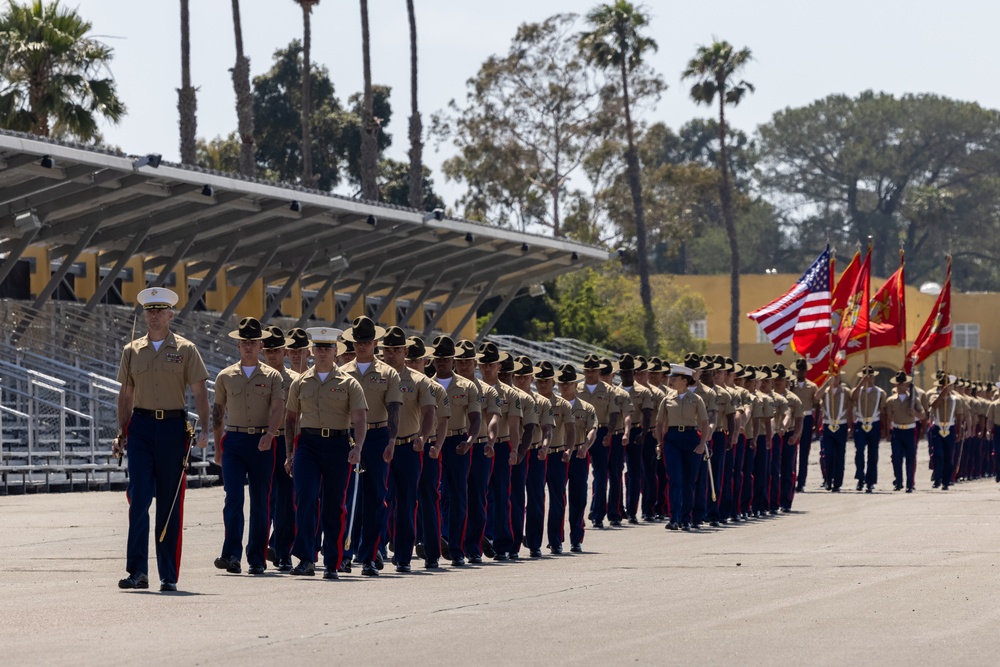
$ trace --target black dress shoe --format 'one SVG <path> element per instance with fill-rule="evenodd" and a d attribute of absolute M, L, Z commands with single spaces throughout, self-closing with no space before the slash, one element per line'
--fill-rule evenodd
<path fill-rule="evenodd" d="M 581 553 L 582 551 L 582 546 L 580 543 L 576 543 L 571 545 L 571 552 L 576 553 Z"/>
<path fill-rule="evenodd" d="M 375 577 L 379 576 L 379 570 L 375 567 L 373 563 L 366 562 L 362 564 L 361 572 L 362 576 Z"/>
<path fill-rule="evenodd" d="M 121 579 L 118 583 L 118 587 L 121 589 L 149 589 L 149 583 L 147 575 L 142 573 L 137 573 L 135 574 L 130 574 L 127 578 Z"/>
<path fill-rule="evenodd" d="M 549 547 L 550 551 L 551 554 L 558 555 L 563 553 L 563 549 L 561 545 L 554 545 L 556 546 L 551 546 Z"/>
<path fill-rule="evenodd" d="M 304 560 L 300 560 L 298 564 L 290 570 L 290 575 L 303 576 L 315 576 L 315 566 L 312 562 Z"/>
<path fill-rule="evenodd" d="M 265 570 L 266 569 L 264 565 L 251 565 L 248 569 L 248 573 L 252 575 L 259 575 L 264 574 Z"/>
<path fill-rule="evenodd" d="M 720 527 L 720 522 L 715 520 L 714 520 L 709 523 L 709 525 L 712 527 Z"/>
<path fill-rule="evenodd" d="M 796 493 L 800 493 L 804 491 L 804 485 L 800 485 L 802 484 L 795 486 L 795 491 Z"/>
<path fill-rule="evenodd" d="M 830 490 L 835 493 L 839 493 L 841 489 L 839 486 L 835 486 Z"/>
<path fill-rule="evenodd" d="M 603 521 L 593 521 L 592 524 L 593 528 L 598 529 L 603 529 L 604 525 Z"/>
<path fill-rule="evenodd" d="M 282 572 L 289 572 L 292 568 L 292 564 L 289 558 L 279 560 L 276 566 L 277 571 Z"/>
<path fill-rule="evenodd" d="M 425 569 L 439 569 L 440 565 L 438 559 L 432 560 L 426 560 L 424 566 Z"/>
<path fill-rule="evenodd" d="M 665 527 L 666 530 L 675 530 L 673 531 L 679 530 L 679 524 L 676 522 L 670 521 L 672 522 L 667 523 Z"/>
<path fill-rule="evenodd" d="M 542 551 L 539 549 L 531 549 L 529 552 L 529 556 L 532 558 L 541 558 L 542 556 Z"/>
<path fill-rule="evenodd" d="M 424 546 L 422 543 L 418 543 L 415 545 L 414 552 L 418 558 L 423 559 L 426 557 L 425 554 Z"/>
<path fill-rule="evenodd" d="M 907 487 L 905 490 L 906 493 L 912 493 L 914 489 L 912 488 L 914 487 Z"/>
<path fill-rule="evenodd" d="M 690 532 L 691 528 L 690 524 L 686 522 L 685 522 L 681 524 L 680 528 L 681 530 L 686 532 Z"/>
<path fill-rule="evenodd" d="M 177 587 L 176 583 L 164 581 L 161 581 L 159 590 L 162 592 L 177 592 Z"/>
<path fill-rule="evenodd" d="M 373 562 L 374 567 L 380 571 L 384 568 L 384 561 L 380 552 L 376 552 L 375 560 Z"/>
<path fill-rule="evenodd" d="M 411 573 L 411 566 L 408 564 L 398 564 L 395 568 L 397 573 Z"/>
<path fill-rule="evenodd" d="M 471 564 L 482 564 L 483 560 L 483 557 L 479 555 L 470 555 L 467 561 Z"/>
<path fill-rule="evenodd" d="M 352 565 L 350 560 L 344 560 L 341 564 L 337 571 L 341 573 L 351 573 L 352 569 Z"/>
<path fill-rule="evenodd" d="M 514 561 L 518 560 L 520 556 L 519 555 L 519 551 L 514 551 L 512 552 L 508 552 L 508 556 L 509 560 Z"/>
<path fill-rule="evenodd" d="M 330 568 L 326 568 L 323 575 L 323 579 L 328 580 L 338 580 L 339 576 L 336 570 Z"/>
<path fill-rule="evenodd" d="M 610 526 L 615 527 L 621 527 L 623 523 L 619 520 L 612 520 L 610 521 L 609 522 Z"/>
<path fill-rule="evenodd" d="M 936 489 L 940 487 L 940 481 L 934 481 L 932 485 L 932 488 Z"/>
<path fill-rule="evenodd" d="M 266 560 L 277 566 L 277 561 L 278 561 L 275 549 L 269 546 L 266 551 Z"/>
<path fill-rule="evenodd" d="M 858 481 L 856 488 L 857 491 L 862 491 L 862 490 L 864 486 L 864 482 L 862 481 Z"/>
<path fill-rule="evenodd" d="M 493 555 L 493 560 L 497 562 L 507 562 L 509 559 L 507 554 L 503 552 L 495 552 L 494 557 Z"/>
<path fill-rule="evenodd" d="M 639 521 L 635 515 L 633 515 L 628 518 L 628 523 L 634 525 L 640 524 L 639 523 Z"/>
<path fill-rule="evenodd" d="M 868 485 L 865 490 L 865 493 L 869 494 L 873 493 L 873 487 L 872 485 Z"/>
<path fill-rule="evenodd" d="M 463 567 L 466 565 L 466 561 L 464 557 L 460 556 L 451 560 L 451 567 Z"/>
<path fill-rule="evenodd" d="M 216 568 L 225 570 L 229 573 L 237 574 L 241 573 L 241 562 L 234 558 L 226 558 L 221 556 L 215 559 L 214 564 Z"/>
<path fill-rule="evenodd" d="M 492 540 L 488 538 L 484 538 L 483 543 L 483 551 L 485 556 L 490 558 L 494 558 L 495 552 Z"/>
<path fill-rule="evenodd" d="M 450 559 L 450 548 L 447 540 L 443 537 L 441 537 L 440 542 L 440 550 L 442 557 L 446 559 Z"/>

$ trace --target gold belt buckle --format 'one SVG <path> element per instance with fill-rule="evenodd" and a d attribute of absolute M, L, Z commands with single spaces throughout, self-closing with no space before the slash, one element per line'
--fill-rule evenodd
<path fill-rule="evenodd" d="M 950 433 L 950 428 L 947 426 L 939 428 L 939 431 L 942 437 L 947 437 Z"/>
<path fill-rule="evenodd" d="M 686 428 L 685 426 L 681 425 L 677 427 L 679 432 L 684 432 Z"/>
<path fill-rule="evenodd" d="M 256 427 L 249 427 L 245 430 L 247 434 L 253 435 L 257 433 L 257 431 Z"/>
<path fill-rule="evenodd" d="M 831 432 L 836 432 L 839 428 L 839 424 L 837 423 L 832 423 L 828 425 Z"/>
<path fill-rule="evenodd" d="M 163 420 L 164 418 L 164 411 L 162 410 L 154 410 L 154 418 L 157 420 Z"/>
<path fill-rule="evenodd" d="M 329 438 L 331 429 L 327 428 L 321 428 L 321 437 L 325 438 Z"/>
<path fill-rule="evenodd" d="M 870 432 L 872 428 L 872 423 L 868 420 L 864 420 L 862 427 L 863 431 L 868 432 Z"/>

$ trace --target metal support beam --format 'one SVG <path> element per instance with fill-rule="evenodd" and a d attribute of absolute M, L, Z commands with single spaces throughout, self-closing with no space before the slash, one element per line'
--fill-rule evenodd
<path fill-rule="evenodd" d="M 502 315 L 508 308 L 524 284 L 523 281 L 516 284 L 506 295 L 497 308 L 492 314 L 490 319 L 484 327 L 478 334 L 476 340 L 477 344 L 481 343 L 497 323 Z M 481 304 L 476 306 L 477 310 Z"/>
<path fill-rule="evenodd" d="M 239 238 L 234 238 L 221 254 L 219 254 L 215 263 L 208 271 L 199 284 L 194 293 L 189 295 L 186 303 L 182 310 L 177 314 L 177 319 L 181 320 L 193 310 L 197 302 L 202 298 L 209 288 L 212 279 L 216 277 L 228 261 L 230 257 L 235 250 L 239 242 Z M 177 285 L 186 292 L 187 286 L 186 281 L 184 285 Z"/>
<path fill-rule="evenodd" d="M 396 297 L 416 267 L 414 265 L 404 272 L 400 274 L 396 282 L 387 294 L 383 296 L 379 306 L 372 318 L 376 322 L 378 322 L 387 309 L 389 305 Z"/>
<path fill-rule="evenodd" d="M 95 292 L 85 305 L 83 310 L 83 314 L 87 315 L 95 309 L 97 305 L 107 292 L 113 285 L 119 274 L 134 254 L 139 246 L 145 238 L 149 231 L 148 226 L 145 230 L 133 237 L 126 249 L 118 258 L 111 270 L 98 286 Z"/>
<path fill-rule="evenodd" d="M 372 283 L 379 275 L 386 264 L 387 260 L 383 260 L 377 267 L 367 274 L 364 279 L 356 288 L 354 293 L 344 308 L 344 316 L 346 317 L 369 288 Z M 340 321 L 334 321 L 334 326 L 338 325 Z"/>
<path fill-rule="evenodd" d="M 24 252 L 31 244 L 37 235 L 39 230 L 37 229 L 31 229 L 26 231 L 22 237 L 15 242 L 6 258 L 0 266 L 0 283 L 2 283 L 16 264 L 20 259 Z"/>
<path fill-rule="evenodd" d="M 452 333 L 452 338 L 457 338 L 460 332 L 466 325 L 471 317 L 473 317 L 478 309 L 492 293 L 493 288 L 497 281 L 495 277 L 488 282 L 485 288 L 480 291 L 477 297 L 457 325 Z"/>
<path fill-rule="evenodd" d="M 245 280 L 236 294 L 218 318 L 217 323 L 222 323 L 228 320 L 232 316 L 239 304 L 249 291 L 256 280 L 258 280 L 272 260 L 277 252 L 278 248 L 276 245 L 269 253 L 265 255 L 257 266 Z"/>
<path fill-rule="evenodd" d="M 471 281 L 472 275 L 468 274 L 461 283 L 456 283 L 451 293 L 445 303 L 441 305 L 430 322 L 424 327 L 423 336 L 425 339 L 429 337 L 431 333 L 445 314 L 451 307 L 460 294 Z"/>
<path fill-rule="evenodd" d="M 313 315 L 321 302 L 337 280 L 343 273 L 346 269 L 341 270 L 330 274 L 319 289 L 316 294 L 307 307 L 303 309 L 302 314 L 295 324 L 295 327 L 302 327 L 307 320 Z"/>
<path fill-rule="evenodd" d="M 262 324 L 266 324 L 279 308 L 281 303 L 289 294 L 294 284 L 301 276 L 318 251 L 314 251 L 303 256 L 299 263 L 288 277 L 281 289 L 278 295 L 267 308 L 261 319 Z"/>
<path fill-rule="evenodd" d="M 164 285 L 169 275 L 176 267 L 194 243 L 195 235 L 193 234 L 178 245 L 173 254 L 166 262 L 157 278 L 151 283 L 146 287 L 160 287 Z M 144 281 L 146 276 L 143 276 Z"/>
<path fill-rule="evenodd" d="M 430 293 L 437 285 L 447 270 L 447 266 L 442 266 L 439 272 L 433 277 L 426 282 L 424 287 L 417 297 L 411 301 L 411 307 L 405 318 L 404 322 L 399 324 L 402 327 L 406 328 L 413 319 L 417 311 L 417 307 L 424 303 Z"/>

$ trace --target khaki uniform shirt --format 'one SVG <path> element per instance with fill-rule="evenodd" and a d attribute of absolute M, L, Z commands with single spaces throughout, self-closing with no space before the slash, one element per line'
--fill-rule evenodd
<path fill-rule="evenodd" d="M 915 411 L 919 405 L 918 400 L 911 390 L 903 400 L 895 391 L 888 397 L 885 404 L 888 416 L 891 422 L 894 426 L 903 426 L 916 423 L 916 417 L 910 415 L 911 404 Z"/>
<path fill-rule="evenodd" d="M 660 407 L 656 422 L 660 422 L 666 419 L 668 427 L 682 426 L 686 427 L 698 427 L 701 422 L 709 420 L 704 401 L 695 391 L 688 390 L 680 394 L 674 393 L 666 398 Z"/>
<path fill-rule="evenodd" d="M 367 420 L 369 424 L 385 422 L 388 416 L 386 406 L 390 403 L 402 403 L 402 396 L 400 390 L 400 378 L 396 370 L 379 359 L 375 359 L 369 365 L 365 374 L 361 373 L 356 360 L 352 360 L 340 368 L 342 372 L 347 373 L 354 377 L 363 388 L 368 406 L 368 413 Z"/>
<path fill-rule="evenodd" d="M 624 429 L 625 416 L 629 414 L 630 418 L 634 411 L 634 407 L 630 393 L 622 387 L 613 385 L 609 385 L 614 392 L 617 398 L 618 411 L 620 416 L 615 433 L 621 433 Z"/>
<path fill-rule="evenodd" d="M 632 407 L 631 416 L 632 428 L 640 428 L 643 424 L 643 412 L 647 409 L 653 411 L 653 415 L 650 419 L 655 418 L 655 412 L 658 406 L 654 404 L 654 396 L 652 391 L 648 388 L 637 383 L 629 387 L 622 387 L 629 395 Z"/>
<path fill-rule="evenodd" d="M 399 376 L 399 388 L 402 399 L 398 432 L 400 438 L 404 438 L 419 434 L 421 426 L 423 408 L 429 406 L 437 406 L 438 399 L 434 388 L 435 384 L 423 374 L 405 367 L 401 371 L 397 371 Z"/>
<path fill-rule="evenodd" d="M 289 413 L 299 413 L 299 428 L 326 428 L 344 430 L 350 427 L 352 410 L 368 409 L 364 392 L 360 384 L 354 377 L 335 368 L 329 372 L 325 381 L 321 381 L 314 367 L 304 372 L 292 382 L 288 394 L 286 408 Z"/>
<path fill-rule="evenodd" d="M 717 394 L 716 389 L 700 382 L 699 382 L 694 385 L 695 393 L 700 397 L 701 397 L 705 405 L 706 411 L 710 414 L 714 412 L 718 415 L 718 407 Z"/>
<path fill-rule="evenodd" d="M 543 438 L 543 430 L 541 427 L 546 425 L 554 427 L 554 415 L 551 402 L 547 398 L 536 392 L 532 392 L 532 398 L 534 399 L 539 419 L 539 427 L 534 430 L 532 437 L 532 447 L 536 446 L 540 444 Z"/>
<path fill-rule="evenodd" d="M 989 405 L 987 412 L 987 425 L 995 425 L 1000 424 L 1000 400 L 994 400 Z"/>
<path fill-rule="evenodd" d="M 783 424 L 788 408 L 788 401 L 783 395 L 776 391 L 772 390 L 772 392 L 768 395 L 774 405 L 774 414 L 772 424 L 773 433 L 779 435 L 785 432 Z"/>
<path fill-rule="evenodd" d="M 801 401 L 805 412 L 812 412 L 816 403 L 815 397 L 820 388 L 811 381 L 806 380 L 802 382 L 796 381 L 790 381 L 790 389 Z"/>
<path fill-rule="evenodd" d="M 450 415 L 448 425 L 449 434 L 456 434 L 456 432 L 466 432 L 469 426 L 468 415 L 482 412 L 477 389 L 473 383 L 457 374 L 453 374 L 445 391 L 450 405 Z M 439 378 L 437 383 L 444 387 Z"/>
<path fill-rule="evenodd" d="M 620 404 L 615 399 L 615 394 L 609 385 L 599 380 L 593 392 L 589 391 L 585 382 L 578 383 L 577 394 L 579 399 L 591 405 L 596 413 L 599 427 L 607 426 L 610 414 L 620 413 Z M 618 420 L 620 425 L 623 420 Z"/>
<path fill-rule="evenodd" d="M 727 415 L 734 414 L 736 408 L 732 407 L 733 397 L 730 391 L 726 387 L 719 385 L 715 385 L 714 388 L 716 395 L 717 414 L 715 431 L 726 431 L 728 428 L 728 422 Z"/>
<path fill-rule="evenodd" d="M 471 381 L 475 385 L 479 395 L 480 411 L 484 416 L 484 429 L 479 436 L 486 436 L 485 426 L 489 418 L 486 416 L 492 414 L 502 415 L 503 409 L 498 391 L 495 387 L 486 384 L 474 377 Z"/>
<path fill-rule="evenodd" d="M 214 400 L 215 404 L 224 406 L 227 426 L 266 428 L 269 424 L 272 401 L 284 399 L 281 374 L 276 370 L 264 364 L 258 364 L 248 379 L 242 368 L 241 364 L 237 362 L 221 371 L 216 378 Z"/>
<path fill-rule="evenodd" d="M 515 417 L 519 419 L 523 416 L 523 408 L 520 394 L 512 387 L 499 382 L 493 387 L 497 392 L 501 416 L 499 425 L 497 442 L 501 442 L 510 441 L 509 417 Z"/>
<path fill-rule="evenodd" d="M 586 440 L 587 435 L 591 429 L 598 427 L 598 418 L 595 408 L 590 404 L 577 397 L 571 403 L 572 413 L 576 423 L 576 436 L 577 442 L 572 444 L 573 447 L 584 444 Z"/>
<path fill-rule="evenodd" d="M 653 412 L 652 419 L 654 423 L 658 413 L 661 402 L 665 399 L 666 394 L 660 387 L 651 385 L 646 385 L 646 388 L 649 389 L 653 397 Z"/>
<path fill-rule="evenodd" d="M 553 430 L 550 442 L 550 448 L 559 448 L 566 446 L 565 437 L 565 430 L 564 426 L 569 420 L 574 420 L 572 405 L 565 399 L 555 394 L 549 399 L 551 405 L 550 409 L 553 420 Z"/>
<path fill-rule="evenodd" d="M 145 335 L 124 346 L 117 380 L 124 386 L 134 386 L 133 406 L 138 408 L 154 410 L 176 410 L 185 408 L 185 392 L 187 386 L 209 379 L 209 374 L 197 349 L 191 342 L 169 331 L 158 352 Z"/>

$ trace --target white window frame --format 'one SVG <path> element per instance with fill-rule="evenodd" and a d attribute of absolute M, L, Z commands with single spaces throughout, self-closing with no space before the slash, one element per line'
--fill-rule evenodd
<path fill-rule="evenodd" d="M 702 318 L 697 320 L 693 320 L 689 322 L 689 331 L 694 338 L 708 340 L 707 329 L 707 318 Z"/>
<path fill-rule="evenodd" d="M 955 323 L 953 333 L 953 347 L 960 349 L 980 349 L 980 327 L 979 323 Z"/>

